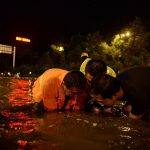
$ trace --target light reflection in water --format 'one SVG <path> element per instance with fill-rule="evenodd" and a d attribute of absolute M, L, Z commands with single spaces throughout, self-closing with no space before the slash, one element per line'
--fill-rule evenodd
<path fill-rule="evenodd" d="M 1 114 L 7 118 L 8 119 L 9 119 L 8 125 L 11 130 L 11 132 L 16 131 L 16 130 L 21 133 L 29 133 L 33 132 L 33 127 L 37 125 L 37 124 L 36 120 L 35 120 L 27 115 L 26 113 L 20 112 L 13 113 L 9 111 L 2 111 Z"/>
<path fill-rule="evenodd" d="M 12 79 L 11 81 L 11 85 L 10 87 L 12 91 L 8 94 L 8 99 L 12 106 L 20 106 L 25 105 L 29 102 L 31 102 L 31 87 L 30 89 L 31 81 L 29 80 L 24 80 Z"/>
<path fill-rule="evenodd" d="M 115 117 L 90 114 L 73 112 L 56 113 L 48 113 L 44 114 L 41 118 L 36 118 L 30 113 L 30 108 L 26 107 L 32 100 L 31 89 L 32 84 L 31 80 L 27 80 L 9 79 L 8 81 L 0 79 L 0 106 L 8 102 L 11 104 L 11 108 L 5 108 L 0 111 L 0 149 L 10 149 L 11 146 L 14 149 L 31 149 L 33 148 L 39 150 L 53 149 L 58 150 L 63 149 L 68 150 L 73 149 L 71 150 L 81 149 L 81 144 L 83 149 L 89 150 L 94 149 L 110 149 L 112 150 L 117 149 L 121 150 L 128 149 L 150 149 L 150 134 L 149 130 L 150 128 L 150 124 L 146 124 L 142 122 L 135 122 L 130 120 L 126 117 L 122 117 L 122 115 L 115 116 Z M 19 108 L 26 108 L 22 109 Z"/>
<path fill-rule="evenodd" d="M 130 127 L 126 127 L 122 126 L 123 127 L 118 127 L 119 130 L 127 132 L 131 131 L 131 128 Z"/>
<path fill-rule="evenodd" d="M 131 139 L 133 137 L 126 135 L 121 135 L 119 136 L 127 139 Z"/>
<path fill-rule="evenodd" d="M 38 120 L 30 116 L 31 111 L 30 113 L 31 108 L 30 107 L 26 107 L 31 101 L 32 100 L 31 93 L 31 87 L 32 81 L 30 80 L 23 80 L 17 79 L 13 79 L 9 81 L 9 90 L 6 94 L 5 97 L 7 97 L 9 103 L 10 103 L 12 108 L 11 108 L 9 108 L 9 110 L 4 109 L 6 110 L 1 111 L 0 116 L 0 128 L 2 132 L 3 133 L 0 132 L 2 134 L 6 137 L 12 138 L 12 141 L 16 141 L 16 145 L 20 146 L 19 147 L 19 148 L 23 148 L 30 142 L 32 138 L 35 138 L 34 135 L 36 129 L 39 125 Z M 25 108 L 25 113 L 23 109 L 18 109 L 22 107 L 23 108 Z M 14 108 L 16 109 L 11 109 Z M 1 137 L 0 139 L 1 141 Z"/>

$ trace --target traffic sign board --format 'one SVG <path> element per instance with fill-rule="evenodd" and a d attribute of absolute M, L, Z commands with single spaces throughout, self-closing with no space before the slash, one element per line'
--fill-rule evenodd
<path fill-rule="evenodd" d="M 0 44 L 0 53 L 12 54 L 13 47 L 8 45 Z"/>

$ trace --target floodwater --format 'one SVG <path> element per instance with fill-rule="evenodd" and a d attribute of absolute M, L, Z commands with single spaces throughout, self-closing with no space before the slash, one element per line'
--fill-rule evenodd
<path fill-rule="evenodd" d="M 119 108 L 117 112 L 117 107 L 115 108 L 117 113 L 112 116 L 108 116 L 100 114 L 96 114 L 81 112 L 66 112 L 60 113 L 54 112 L 50 113 L 46 113 L 41 116 L 35 116 L 31 111 L 32 91 L 31 87 L 33 82 L 32 80 L 25 80 L 9 78 L 9 79 L 4 78 L 0 78 L 0 149 L 3 150 L 124 150 L 128 149 L 135 150 L 146 150 L 150 149 L 150 122 L 142 121 L 143 120 L 135 121 L 130 119 L 119 110 Z"/>

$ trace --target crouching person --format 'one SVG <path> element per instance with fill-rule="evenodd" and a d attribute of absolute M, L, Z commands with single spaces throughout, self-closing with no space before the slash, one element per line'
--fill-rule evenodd
<path fill-rule="evenodd" d="M 123 107 L 123 110 L 127 113 L 129 117 L 135 120 L 143 119 L 145 120 L 149 120 L 150 112 L 150 85 L 148 82 L 150 79 L 150 67 L 144 67 L 140 66 L 142 67 L 136 67 L 128 69 L 121 73 L 115 78 L 106 74 L 102 76 L 95 77 L 92 81 L 91 86 L 91 95 L 96 101 L 101 103 L 108 108 L 110 107 L 111 108 L 117 100 L 126 101 L 126 103 Z"/>
<path fill-rule="evenodd" d="M 33 101 L 35 104 L 33 108 L 33 110 L 35 113 L 39 111 L 47 111 L 49 112 L 54 111 L 61 111 L 66 110 L 73 111 L 80 110 L 84 109 L 84 104 L 88 96 L 87 93 L 87 81 L 84 75 L 84 74 L 79 71 L 69 71 L 61 69 L 53 68 L 54 69 L 49 69 L 43 73 L 40 77 L 39 76 L 35 82 L 34 82 L 32 91 L 33 93 Z M 42 106 L 44 109 L 42 110 Z"/>

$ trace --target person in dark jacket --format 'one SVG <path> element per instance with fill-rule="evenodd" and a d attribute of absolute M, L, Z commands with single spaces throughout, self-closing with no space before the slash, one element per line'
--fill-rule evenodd
<path fill-rule="evenodd" d="M 149 84 L 150 78 L 150 67 L 145 67 L 140 66 L 142 67 L 136 67 L 128 69 L 121 73 L 115 78 L 111 76 L 106 74 L 104 75 L 95 77 L 92 81 L 91 86 L 91 96 L 99 102 L 108 107 L 113 106 L 116 100 L 123 100 L 127 102 L 123 108 L 126 112 L 128 112 L 130 118 L 137 120 L 141 118 L 146 114 L 149 114 L 150 110 L 150 82 Z"/>

